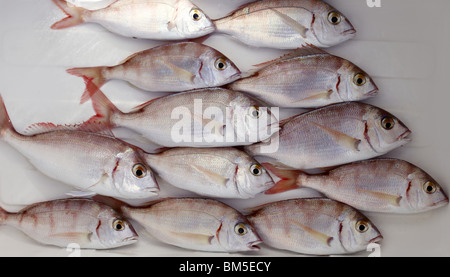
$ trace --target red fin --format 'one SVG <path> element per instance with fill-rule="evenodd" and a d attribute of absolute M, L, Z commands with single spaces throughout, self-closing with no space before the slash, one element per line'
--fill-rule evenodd
<path fill-rule="evenodd" d="M 75 76 L 82 77 L 86 84 L 86 89 L 81 98 L 80 104 L 82 104 L 89 100 L 107 81 L 102 75 L 102 71 L 105 67 L 94 67 L 90 68 L 76 68 L 68 69 L 67 72 Z"/>
<path fill-rule="evenodd" d="M 0 94 L 0 137 L 2 137 L 5 130 L 14 130 L 13 126 L 11 122 L 5 106 L 4 103 L 3 99 Z"/>
<path fill-rule="evenodd" d="M 83 17 L 82 19 L 82 14 L 85 9 L 73 5 L 69 5 L 65 0 L 53 0 L 53 1 L 67 16 L 67 17 L 55 23 L 50 27 L 53 29 L 61 29 L 70 27 L 78 25 L 84 22 Z"/>
<path fill-rule="evenodd" d="M 298 176 L 305 173 L 299 170 L 282 169 L 273 165 L 269 163 L 262 163 L 262 166 L 274 174 L 282 180 L 277 182 L 274 186 L 266 191 L 265 194 L 274 194 L 283 192 L 299 188 L 300 186 L 297 182 Z"/>

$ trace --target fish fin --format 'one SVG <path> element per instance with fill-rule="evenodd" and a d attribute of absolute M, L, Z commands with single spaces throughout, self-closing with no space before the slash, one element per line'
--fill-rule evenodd
<path fill-rule="evenodd" d="M 320 92 L 316 94 L 299 100 L 293 102 L 295 103 L 304 102 L 302 101 L 317 100 L 321 100 L 321 99 L 325 100 L 330 99 L 331 95 L 333 92 L 333 90 L 329 89 L 331 90 L 329 90 L 325 92 Z"/>
<path fill-rule="evenodd" d="M 173 64 L 172 63 L 160 60 L 157 60 L 160 64 L 168 68 L 172 71 L 177 73 L 176 76 L 179 76 L 181 80 L 183 80 L 191 83 L 194 81 L 195 77 L 195 75 L 188 71 Z"/>
<path fill-rule="evenodd" d="M 2 96 L 0 94 L 0 138 L 4 136 L 5 131 L 10 130 L 14 131 L 15 133 L 15 130 L 12 124 L 9 116 L 6 109 Z"/>
<path fill-rule="evenodd" d="M 83 15 L 84 11 L 86 11 L 86 10 L 80 7 L 76 7 L 76 6 L 72 4 L 68 4 L 65 0 L 52 0 L 67 16 L 67 17 L 55 23 L 51 26 L 51 29 L 61 29 L 70 27 L 78 25 L 83 23 L 84 22 Z"/>
<path fill-rule="evenodd" d="M 191 167 L 195 169 L 198 172 L 206 176 L 206 178 L 214 183 L 219 184 L 225 186 L 229 180 L 229 178 L 225 178 L 219 174 L 216 173 L 202 167 L 194 165 L 191 165 Z"/>
<path fill-rule="evenodd" d="M 66 72 L 72 75 L 77 76 L 83 78 L 86 85 L 86 89 L 81 98 L 80 104 L 82 104 L 89 100 L 107 81 L 102 74 L 102 70 L 106 67 L 92 67 L 90 68 L 74 68 L 66 70 Z"/>
<path fill-rule="evenodd" d="M 364 193 L 372 196 L 379 199 L 387 200 L 387 202 L 394 206 L 400 206 L 400 202 L 402 198 L 402 196 L 394 195 L 386 193 L 373 191 L 363 189 L 359 189 L 359 187 L 357 190 Z"/>
<path fill-rule="evenodd" d="M 302 38 L 306 38 L 306 33 L 309 29 L 299 23 L 289 16 L 281 12 L 274 8 L 270 9 L 277 14 L 283 21 L 286 25 L 290 26 L 290 27 L 298 32 L 302 37 Z"/>
<path fill-rule="evenodd" d="M 356 151 L 360 151 L 359 149 L 359 145 L 362 141 L 359 139 L 354 138 L 343 133 L 327 127 L 321 125 L 313 122 L 311 123 L 325 131 L 334 138 L 335 141 L 345 148 Z"/>
<path fill-rule="evenodd" d="M 262 163 L 261 165 L 272 173 L 278 177 L 282 179 L 276 183 L 276 184 L 265 192 L 265 194 L 274 194 L 283 192 L 295 189 L 300 188 L 300 186 L 297 182 L 298 176 L 305 173 L 299 170 L 283 169 L 274 165 L 270 163 Z"/>
<path fill-rule="evenodd" d="M 68 233 L 64 233 L 52 234 L 52 237 L 57 238 L 61 238 L 65 240 L 66 240 L 83 244 L 88 243 L 90 242 L 90 238 L 92 234 L 92 232 L 66 232 Z"/>
<path fill-rule="evenodd" d="M 331 243 L 333 239 L 333 237 L 331 237 L 319 231 L 313 229 L 307 226 L 296 221 L 290 220 L 291 223 L 299 227 L 305 231 L 309 234 L 316 240 L 324 244 L 324 245 L 331 246 Z"/>
<path fill-rule="evenodd" d="M 166 95 L 164 95 L 159 97 L 158 97 L 145 102 L 131 109 L 130 113 L 136 112 L 142 109 L 151 103 L 161 98 L 166 97 Z"/>
<path fill-rule="evenodd" d="M 305 57 L 313 55 L 330 55 L 328 52 L 313 45 L 309 44 L 305 44 L 305 45 L 283 55 L 278 58 L 264 62 L 259 64 L 253 65 L 255 67 L 266 67 L 270 65 L 274 64 L 278 62 L 288 60 L 294 58 L 301 57 Z M 260 71 L 261 68 L 256 69 Z"/>
<path fill-rule="evenodd" d="M 111 121 L 111 115 L 118 113 L 122 113 L 105 95 L 101 90 L 97 90 L 91 97 L 92 104 L 93 108 L 96 113 L 97 114 L 93 116 L 83 124 L 80 124 L 78 130 L 83 131 L 93 131 L 97 132 L 110 130 L 114 128 L 114 126 Z"/>
<path fill-rule="evenodd" d="M 5 222 L 7 219 L 8 214 L 10 214 L 10 213 L 1 207 L 0 208 L 0 225 L 5 224 Z"/>

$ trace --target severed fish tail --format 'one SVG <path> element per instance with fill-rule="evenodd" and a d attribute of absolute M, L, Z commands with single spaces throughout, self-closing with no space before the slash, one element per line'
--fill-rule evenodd
<path fill-rule="evenodd" d="M 80 104 L 82 104 L 89 100 L 108 80 L 103 77 L 102 70 L 106 67 L 92 67 L 88 68 L 76 68 L 68 69 L 67 72 L 75 76 L 82 77 L 86 85 L 86 89 L 81 98 Z"/>
<path fill-rule="evenodd" d="M 84 22 L 83 15 L 84 11 L 87 11 L 81 7 L 77 7 L 73 5 L 69 5 L 65 0 L 53 0 L 53 1 L 67 16 L 67 17 L 57 22 L 50 27 L 53 29 L 62 29 L 78 25 Z"/>

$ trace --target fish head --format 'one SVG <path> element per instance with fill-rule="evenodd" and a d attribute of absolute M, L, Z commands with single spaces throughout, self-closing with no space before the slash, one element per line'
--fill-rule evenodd
<path fill-rule="evenodd" d="M 236 98 L 231 101 L 230 106 L 232 124 L 235 136 L 239 142 L 254 143 L 270 139 L 272 135 L 279 131 L 279 108 L 269 108 L 267 105 L 248 96 L 240 93 Z"/>
<path fill-rule="evenodd" d="M 345 101 L 358 101 L 366 99 L 374 96 L 378 94 L 378 87 L 370 76 L 364 71 L 355 65 L 345 60 L 344 65 L 339 68 L 337 72 L 341 77 L 341 81 L 338 86 L 338 92 L 341 98 Z"/>
<path fill-rule="evenodd" d="M 314 12 L 314 18 L 311 27 L 317 41 L 319 47 L 330 47 L 351 39 L 355 37 L 356 31 L 352 24 L 350 22 L 343 14 L 332 7 L 320 1 L 317 1 L 318 5 L 317 9 Z"/>
<path fill-rule="evenodd" d="M 98 218 L 99 220 L 99 224 L 96 229 L 95 234 L 99 241 L 99 243 L 110 248 L 122 246 L 131 244 L 137 242 L 138 238 L 138 234 L 133 227 L 127 220 L 122 218 L 119 214 L 112 210 L 107 210 L 100 213 Z"/>
<path fill-rule="evenodd" d="M 448 197 L 440 185 L 432 177 L 422 170 L 418 168 L 415 168 L 414 171 L 407 176 L 408 185 L 405 189 L 404 195 L 406 196 L 409 207 L 415 211 L 419 212 L 423 212 L 435 209 L 444 206 L 448 205 L 449 201 Z"/>
<path fill-rule="evenodd" d="M 264 192 L 275 185 L 275 184 L 266 169 L 255 160 L 246 154 L 246 157 L 239 157 L 236 162 L 237 166 L 235 177 L 240 195 L 244 198 L 252 198 L 256 195 L 260 193 Z"/>
<path fill-rule="evenodd" d="M 174 21 L 177 29 L 179 33 L 181 33 L 183 37 L 188 38 L 196 38 L 207 35 L 215 31 L 215 26 L 211 19 L 200 9 L 198 7 L 188 0 L 182 0 L 177 2 L 177 9 Z"/>
<path fill-rule="evenodd" d="M 248 221 L 244 216 L 234 210 L 233 212 L 227 213 L 223 218 L 221 227 L 217 235 L 218 236 L 218 240 L 223 248 L 225 248 L 228 252 L 253 251 L 257 251 L 261 248 L 257 245 L 262 242 L 261 238 L 260 238 L 255 229 Z"/>
<path fill-rule="evenodd" d="M 211 49 L 209 51 L 205 51 L 200 57 L 202 65 L 200 69 L 199 75 L 208 86 L 213 87 L 221 86 L 232 82 L 237 80 L 241 78 L 241 72 L 235 64 L 228 58 L 217 50 Z"/>
<path fill-rule="evenodd" d="M 363 116 L 363 120 L 366 124 L 364 132 L 364 137 L 376 153 L 385 153 L 404 145 L 411 141 L 410 136 L 411 132 L 406 125 L 397 118 L 388 112 L 378 108 L 371 106 L 366 110 L 366 114 Z"/>
<path fill-rule="evenodd" d="M 119 195 L 123 198 L 127 198 L 134 199 L 151 197 L 156 195 L 159 191 L 159 187 L 153 172 L 142 156 L 139 150 L 131 148 L 128 148 L 127 150 L 116 156 L 116 163 L 112 173 L 113 180 L 115 188 Z"/>
<path fill-rule="evenodd" d="M 361 251 L 366 250 L 367 246 L 372 243 L 376 243 L 382 240 L 383 238 L 380 232 L 377 228 L 369 219 L 359 212 L 353 208 L 347 207 L 342 214 L 343 221 L 341 222 L 340 237 L 341 242 L 343 247 L 345 248 L 347 252 L 352 253 Z"/>

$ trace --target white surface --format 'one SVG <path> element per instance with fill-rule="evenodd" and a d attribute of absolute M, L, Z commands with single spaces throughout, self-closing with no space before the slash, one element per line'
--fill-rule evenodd
<path fill-rule="evenodd" d="M 450 0 L 381 0 L 381 8 L 369 8 L 364 0 L 327 0 L 348 17 L 358 31 L 355 39 L 329 49 L 331 53 L 349 59 L 370 74 L 380 88 L 380 94 L 367 102 L 388 110 L 402 120 L 413 132 L 413 143 L 392 152 L 386 156 L 404 159 L 421 167 L 435 178 L 450 193 L 448 106 L 450 98 L 448 90 L 448 74 L 450 35 L 450 19 L 447 15 L 450 8 Z M 93 114 L 90 102 L 80 106 L 79 99 L 84 89 L 83 79 L 65 73 L 66 68 L 85 66 L 114 65 L 131 54 L 163 43 L 154 41 L 129 39 L 110 33 L 94 23 L 57 31 L 51 30 L 50 25 L 66 16 L 49 0 L 0 0 L 0 90 L 13 124 L 20 133 L 28 126 L 37 122 L 69 123 L 87 119 Z M 381 256 L 450 256 L 450 215 L 448 206 L 428 213 L 415 215 L 365 214 L 378 226 L 384 237 L 381 246 Z M 47 178 L 35 171 L 29 163 L 7 144 L 0 142 L 0 203 L 12 212 L 30 203 L 62 197 L 71 188 Z M 249 256 L 247 253 L 239 254 L 204 253 L 181 249 L 163 244 L 143 234 L 138 243 L 131 246 L 105 251 L 81 250 L 80 255 L 88 256 Z M 253 65 L 281 56 L 284 52 L 276 50 L 251 48 L 222 35 L 213 35 L 205 43 L 224 53 L 244 71 Z M 67 256 L 72 253 L 56 247 L 39 245 L 11 227 L 0 226 L 0 256 Z M 105 94 L 124 111 L 160 94 L 149 94 L 138 90 L 121 81 L 112 81 L 103 87 Z M 247 0 L 195 0 L 194 2 L 212 18 L 222 17 Z M 250 200 L 222 200 L 240 210 L 276 200 L 315 194 L 309 190 L 298 190 L 274 196 L 263 196 Z M 262 245 L 262 250 L 250 256 L 299 256 L 299 254 L 278 250 Z M 162 196 L 187 196 L 191 194 L 161 182 Z M 282 111 L 284 117 L 301 112 L 301 110 Z M 357 256 L 368 256 L 371 252 L 361 252 Z M 86 2 L 96 4 L 97 0 L 82 0 Z"/>

